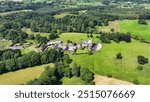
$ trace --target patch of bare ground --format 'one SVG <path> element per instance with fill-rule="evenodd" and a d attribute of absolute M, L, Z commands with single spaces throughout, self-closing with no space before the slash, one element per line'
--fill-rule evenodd
<path fill-rule="evenodd" d="M 95 84 L 96 85 L 133 85 L 133 83 L 127 81 L 119 80 L 118 79 L 105 77 L 106 76 L 95 75 L 95 80 L 94 78 Z"/>

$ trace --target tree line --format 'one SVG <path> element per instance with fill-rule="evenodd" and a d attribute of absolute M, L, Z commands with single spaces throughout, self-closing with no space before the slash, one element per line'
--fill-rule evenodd
<path fill-rule="evenodd" d="M 131 37 L 130 33 L 125 34 L 117 32 L 115 33 L 105 33 L 101 32 L 100 37 L 100 41 L 101 39 L 102 43 L 111 43 L 111 40 L 117 43 L 121 42 L 119 41 L 124 41 L 128 43 L 131 42 Z"/>
<path fill-rule="evenodd" d="M 0 74 L 6 73 L 7 72 L 14 71 L 22 69 L 29 67 L 37 66 L 39 65 L 51 63 L 55 63 L 57 61 L 62 60 L 63 55 L 63 51 L 62 53 L 61 49 L 57 50 L 53 49 L 50 49 L 44 52 L 37 53 L 35 52 L 31 52 L 27 54 L 23 55 L 20 57 L 11 57 L 8 59 L 0 61 Z"/>
<path fill-rule="evenodd" d="M 0 56 L 0 61 L 4 61 L 8 59 L 17 58 L 22 56 L 21 51 L 19 50 L 15 50 L 7 49 L 5 50 L 0 50 L 0 54 L 1 58 Z"/>

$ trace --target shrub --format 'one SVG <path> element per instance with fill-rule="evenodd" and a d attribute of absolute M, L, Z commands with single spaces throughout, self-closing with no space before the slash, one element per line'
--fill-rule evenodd
<path fill-rule="evenodd" d="M 136 58 L 138 59 L 138 63 L 143 65 L 148 63 L 148 58 L 147 58 L 143 56 L 140 55 Z"/>
<path fill-rule="evenodd" d="M 107 74 L 107 77 L 111 78 L 113 76 L 111 74 Z"/>
<path fill-rule="evenodd" d="M 147 21 L 143 19 L 141 19 L 137 22 L 140 24 L 147 25 Z"/>
<path fill-rule="evenodd" d="M 115 31 L 114 28 L 111 28 L 111 32 L 114 32 Z"/>
<path fill-rule="evenodd" d="M 117 59 L 122 59 L 123 58 L 121 53 L 118 53 L 116 56 Z"/>
<path fill-rule="evenodd" d="M 92 55 L 93 54 L 91 49 L 88 53 L 90 55 Z"/>
<path fill-rule="evenodd" d="M 134 85 L 135 84 L 139 84 L 139 82 L 136 78 L 135 80 L 133 80 Z"/>
<path fill-rule="evenodd" d="M 141 71 L 142 69 L 143 71 L 143 66 L 139 65 L 138 64 L 137 69 Z"/>

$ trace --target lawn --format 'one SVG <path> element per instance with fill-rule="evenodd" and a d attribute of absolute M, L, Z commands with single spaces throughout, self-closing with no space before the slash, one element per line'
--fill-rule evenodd
<path fill-rule="evenodd" d="M 95 73 L 101 75 L 107 76 L 108 74 L 113 75 L 111 76 L 118 79 L 125 80 L 131 82 L 136 79 L 139 80 L 140 84 L 150 84 L 150 63 L 145 65 L 144 66 L 144 70 L 140 71 L 137 68 L 138 65 L 137 58 L 138 55 L 142 55 L 146 57 L 150 60 L 150 56 L 149 53 L 150 49 L 150 45 L 149 44 L 141 43 L 138 41 L 132 40 L 132 43 L 127 43 L 123 42 L 119 43 L 114 43 L 114 42 L 110 44 L 103 44 L 103 48 L 101 50 L 90 56 L 86 54 L 80 55 L 73 55 L 70 57 L 84 68 L 88 68 Z M 121 60 L 116 59 L 116 54 L 119 52 L 121 52 L 123 56 L 123 59 Z"/>
<path fill-rule="evenodd" d="M 142 25 L 138 24 L 138 21 L 136 20 L 122 20 L 124 21 L 120 21 L 119 23 L 121 31 L 121 32 L 125 33 L 129 32 L 132 34 L 130 35 L 137 36 L 138 36 L 145 39 L 145 40 L 150 42 L 150 21 L 148 21 L 148 25 Z"/>
<path fill-rule="evenodd" d="M 32 67 L 20 70 L 14 72 L 10 72 L 5 74 L 0 75 L 0 85 L 16 85 L 25 84 L 31 80 L 35 80 L 33 79 L 40 77 L 41 73 L 44 71 L 44 67 L 49 66 L 53 66 L 53 64 L 47 64 L 43 65 L 34 67 Z"/>
<path fill-rule="evenodd" d="M 96 39 L 97 34 L 92 35 L 95 37 L 91 38 L 89 38 L 88 39 L 87 34 L 81 33 L 62 33 L 58 39 L 56 40 L 60 40 L 64 42 L 67 42 L 67 40 L 71 40 L 72 42 L 76 42 L 76 43 L 80 41 L 83 41 L 92 39 L 96 42 L 97 42 L 101 41 L 97 38 Z"/>
<path fill-rule="evenodd" d="M 70 78 L 65 77 L 62 79 L 63 85 L 84 85 L 85 84 L 84 81 L 83 81 L 79 78 L 78 77 L 74 77 Z"/>

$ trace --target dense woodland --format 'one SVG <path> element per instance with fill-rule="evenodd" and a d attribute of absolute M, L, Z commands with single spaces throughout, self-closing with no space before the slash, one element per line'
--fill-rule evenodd
<path fill-rule="evenodd" d="M 22 28 L 29 28 L 34 32 L 38 32 L 51 33 L 50 38 L 50 39 L 54 39 L 57 38 L 60 33 L 58 35 L 58 30 L 62 32 L 72 32 L 91 33 L 98 33 L 95 27 L 98 26 L 107 26 L 109 21 L 119 20 L 126 19 L 150 19 L 150 12 L 147 10 L 143 8 L 142 9 L 138 8 L 130 9 L 120 9 L 113 7 L 113 8 L 108 6 L 106 7 L 95 7 L 93 11 L 93 8 L 87 8 L 87 13 L 85 13 L 79 14 L 80 9 L 75 10 L 77 11 L 72 11 L 75 9 L 68 9 L 68 10 L 71 14 L 59 19 L 54 18 L 53 16 L 55 13 L 45 13 L 41 14 L 32 12 L 26 13 L 20 13 L 13 15 L 4 16 L 0 16 L 0 21 L 4 23 L 2 25 L 0 28 L 0 36 L 1 36 L 6 39 L 12 40 L 14 44 L 15 43 L 20 43 L 24 42 L 25 41 L 23 40 L 28 38 L 28 36 L 24 31 L 23 33 Z M 45 40 L 46 42 L 46 38 L 40 38 Z M 60 13 L 64 11 L 62 10 L 63 11 L 59 11 L 56 13 L 61 12 Z M 49 8 L 45 8 L 43 9 L 47 9 Z M 45 41 L 44 44 L 46 43 Z"/>
<path fill-rule="evenodd" d="M 31 52 L 25 55 L 21 55 L 20 52 L 21 51 L 16 51 L 16 52 L 18 52 L 14 54 L 15 51 L 12 50 L 9 50 L 1 51 L 2 53 L 2 58 L 0 62 L 0 74 L 12 71 L 17 71 L 15 70 L 23 69 L 29 67 L 35 66 L 43 64 L 52 63 L 54 63 L 61 60 L 63 56 L 63 52 L 61 51 L 59 51 L 52 49 L 44 52 L 39 53 L 33 52 Z"/>

